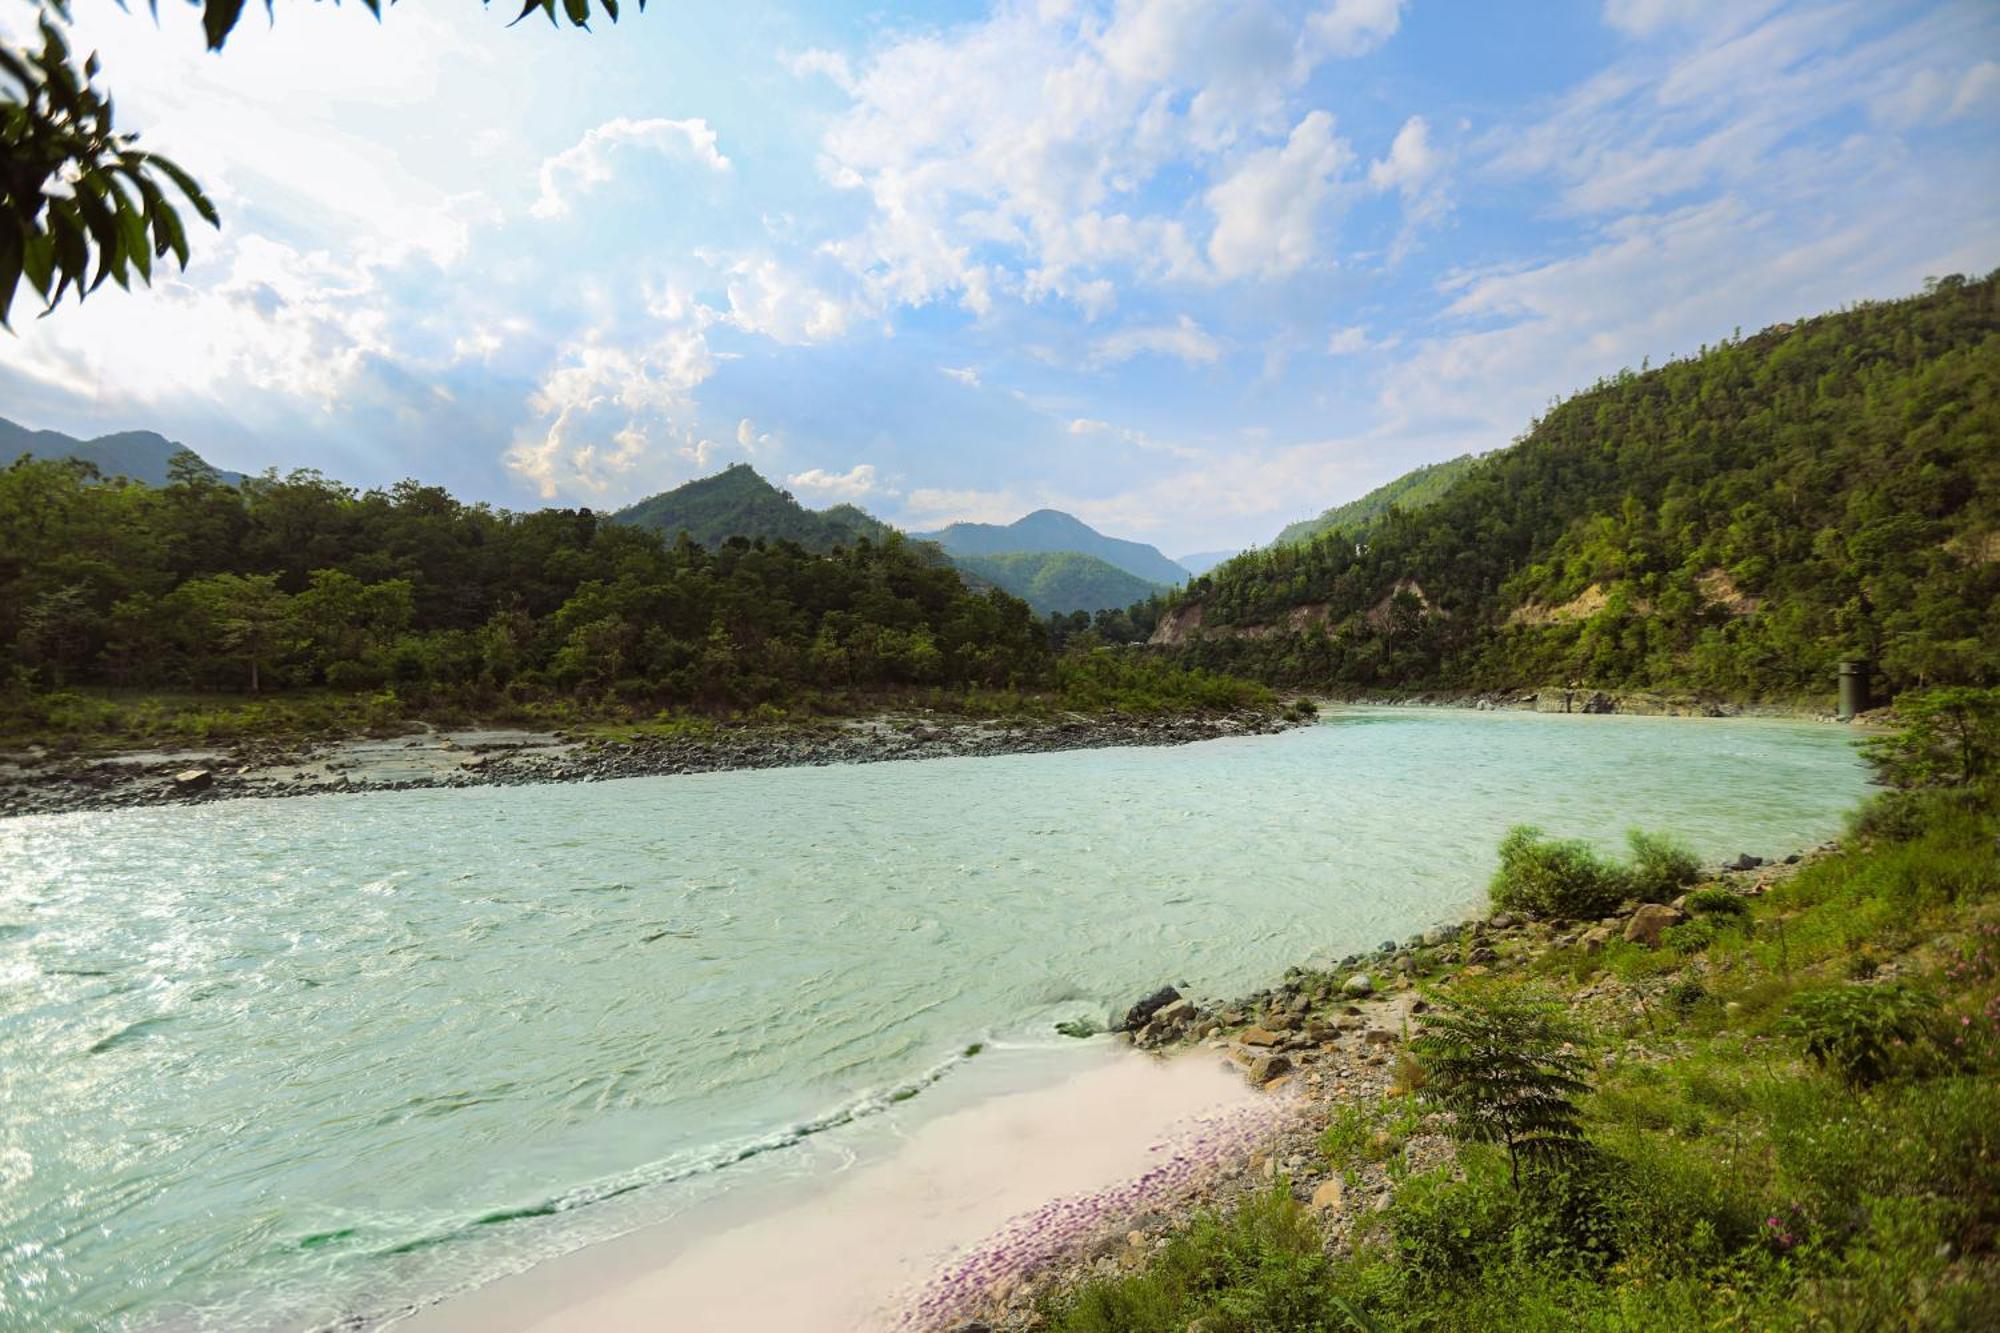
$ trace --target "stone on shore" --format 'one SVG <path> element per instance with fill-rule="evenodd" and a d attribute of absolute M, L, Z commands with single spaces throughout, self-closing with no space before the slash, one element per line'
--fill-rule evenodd
<path fill-rule="evenodd" d="M 1277 1053 L 1267 1053 L 1257 1056 L 1248 1067 L 1249 1081 L 1261 1087 L 1289 1072 L 1293 1066 L 1287 1056 Z"/>
<path fill-rule="evenodd" d="M 1347 979 L 1341 988 L 1344 995 L 1354 998 L 1364 998 L 1373 994 L 1376 989 L 1371 977 L 1365 973 L 1357 973 Z"/>
<path fill-rule="evenodd" d="M 1649 948 L 1658 946 L 1664 929 L 1679 924 L 1687 918 L 1685 913 L 1670 906 L 1650 903 L 1639 906 L 1626 924 L 1623 934 L 1625 941 L 1641 944 Z"/>
<path fill-rule="evenodd" d="M 1238 1039 L 1245 1046 L 1269 1048 L 1280 1044 L 1282 1039 L 1280 1035 L 1260 1026 L 1253 1025 L 1243 1030 Z"/>
<path fill-rule="evenodd" d="M 205 790 L 213 784 L 213 774 L 209 769 L 186 769 L 175 774 L 172 780 L 176 791 L 191 792 Z"/>
<path fill-rule="evenodd" d="M 1143 1026 L 1155 1013 L 1181 998 L 1180 992 L 1172 985 L 1167 985 L 1133 1005 L 1126 1013 L 1122 1026 L 1126 1031 L 1134 1031 Z"/>

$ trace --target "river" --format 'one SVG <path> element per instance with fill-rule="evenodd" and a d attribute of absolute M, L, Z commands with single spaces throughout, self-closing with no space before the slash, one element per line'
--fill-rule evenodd
<path fill-rule="evenodd" d="M 640 1223 L 716 1207 L 763 1175 L 831 1170 L 876 1126 L 948 1101 L 975 1058 L 1043 1069 L 1084 1045 L 1053 1034 L 1056 1021 L 1103 1015 L 1167 980 L 1217 998 L 1268 985 L 1290 964 L 1359 950 L 1476 909 L 1502 832 L 1521 821 L 1616 848 L 1628 826 L 1675 830 L 1706 858 L 1781 853 L 1830 835 L 1866 787 L 1847 732 L 1824 724 L 1345 709 L 1297 732 L 1181 746 L 715 774 L 548 786 L 318 796 L 0 820 L 0 1328 L 289 1328 L 379 1317 Z"/>

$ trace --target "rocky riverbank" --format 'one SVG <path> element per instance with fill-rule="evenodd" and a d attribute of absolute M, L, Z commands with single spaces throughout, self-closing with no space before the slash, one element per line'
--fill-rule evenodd
<path fill-rule="evenodd" d="M 1703 694 L 1648 691 L 1608 691 L 1583 687 L 1474 691 L 1426 691 L 1413 693 L 1361 694 L 1342 696 L 1339 701 L 1363 706 L 1464 708 L 1482 711 L 1529 711 L 1547 714 L 1569 714 L 1724 718 L 1767 717 L 1823 721 L 1837 721 L 1830 702 L 1823 706 L 1796 702 L 1744 702 Z"/>
<path fill-rule="evenodd" d="M 1307 714 L 1245 709 L 1228 715 L 1163 718 L 1091 717 L 1075 713 L 1053 718 L 974 719 L 893 715 L 801 726 L 722 726 L 674 734 L 632 733 L 582 736 L 558 732 L 424 729 L 415 734 L 288 747 L 263 742 L 227 749 L 153 750 L 77 758 L 34 750 L 0 756 L 0 816 L 65 812 L 337 792 L 527 785 L 723 771 L 951 757 L 978 757 L 1104 747 L 1177 745 L 1225 737 L 1274 733 L 1310 720 Z"/>
<path fill-rule="evenodd" d="M 1281 1182 L 1318 1222 L 1329 1254 L 1352 1244 L 1372 1215 L 1388 1208 L 1396 1179 L 1452 1163 L 1453 1143 L 1411 1097 L 1416 1073 L 1402 1051 L 1429 1008 L 1419 989 L 1448 993 L 1459 981 L 1525 971 L 1551 950 L 1597 953 L 1615 939 L 1657 949 L 1664 928 L 1686 919 L 1683 896 L 1668 904 L 1630 903 L 1600 921 L 1557 923 L 1524 920 L 1506 912 L 1446 925 L 1360 955 L 1290 971 L 1278 986 L 1226 1003 L 1201 1002 L 1166 987 L 1136 1004 L 1125 1016 L 1123 1040 L 1165 1058 L 1220 1057 L 1273 1099 L 1274 1114 L 1248 1136 L 1239 1135 L 1193 1169 L 1101 1198 L 1063 1200 L 1051 1205 L 1064 1217 L 1093 1219 L 1090 1228 L 1070 1227 L 1063 1248 L 1051 1254 L 1043 1241 L 1023 1249 L 1020 1237 L 1041 1230 L 1015 1227 L 958 1261 L 934 1284 L 911 1327 L 955 1333 L 1026 1333 L 1040 1328 L 1043 1301 L 1086 1282 L 1139 1270 L 1199 1211 L 1227 1209 Z M 1600 972 L 1567 997 L 1579 1015 L 1639 1022 L 1663 1009 L 1682 975 L 1676 970 L 1628 982 Z M 1702 885 L 1757 898 L 1836 844 L 1771 863 L 1748 854 L 1705 874 Z M 1596 1053 L 1602 1068 L 1660 1058 L 1633 1039 Z M 1355 1143 L 1344 1166 L 1329 1160 L 1325 1141 L 1332 1127 Z M 993 1274 L 993 1280 L 965 1295 L 971 1273 Z M 963 1294 L 955 1304 L 938 1301 L 941 1289 Z"/>

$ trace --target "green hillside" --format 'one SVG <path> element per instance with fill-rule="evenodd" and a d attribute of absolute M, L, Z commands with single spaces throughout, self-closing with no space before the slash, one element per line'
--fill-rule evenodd
<path fill-rule="evenodd" d="M 1480 463 L 1480 456 L 1466 455 L 1446 461 L 1422 466 L 1352 501 L 1326 510 L 1317 517 L 1288 525 L 1276 538 L 1276 544 L 1297 544 L 1338 528 L 1357 536 L 1394 506 L 1411 512 L 1436 502 Z"/>
<path fill-rule="evenodd" d="M 1095 556 L 1067 551 L 1063 552 L 1014 552 L 987 556 L 955 555 L 951 559 L 961 570 L 1027 601 L 1041 615 L 1126 607 L 1163 591 L 1165 587 L 1135 576 Z"/>
<path fill-rule="evenodd" d="M 732 536 L 790 541 L 817 553 L 855 544 L 862 536 L 879 543 L 893 530 L 855 506 L 843 504 L 820 512 L 804 508 L 787 492 L 778 489 L 747 464 L 738 463 L 714 475 L 645 499 L 612 515 L 614 521 L 657 531 L 671 540 L 685 531 L 696 544 L 714 549 Z"/>
<path fill-rule="evenodd" d="M 1192 660 L 1306 685 L 1492 688 L 1574 681 L 1605 688 L 1693 688 L 1735 697 L 1825 695 L 1839 659 L 1859 655 L 1879 662 L 1886 687 L 1996 679 L 2000 668 L 2000 286 L 1992 276 L 1938 280 L 1913 299 L 1869 304 L 1728 342 L 1647 373 L 1624 372 L 1558 405 L 1515 446 L 1488 457 L 1424 509 L 1386 513 L 1360 545 L 1344 536 L 1248 553 L 1193 582 L 1162 621 L 1155 642 L 1182 644 Z"/>

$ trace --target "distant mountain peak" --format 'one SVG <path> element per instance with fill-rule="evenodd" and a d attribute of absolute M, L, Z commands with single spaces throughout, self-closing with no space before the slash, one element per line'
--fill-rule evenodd
<path fill-rule="evenodd" d="M 178 454 L 188 453 L 226 486 L 243 482 L 243 474 L 218 469 L 184 445 L 147 428 L 111 433 L 85 441 L 55 430 L 34 430 L 0 417 L 0 468 L 5 466 L 24 453 L 39 459 L 73 458 L 93 464 L 105 478 L 122 477 L 156 487 L 169 483 L 169 463 Z"/>
<path fill-rule="evenodd" d="M 1051 508 L 1039 508 L 1010 524 L 956 523 L 932 533 L 912 534 L 923 540 L 934 541 L 953 556 L 983 557 L 1069 551 L 1094 557 L 1151 584 L 1176 584 L 1186 581 L 1189 572 L 1149 544 L 1108 537 L 1069 513 Z"/>
<path fill-rule="evenodd" d="M 895 530 L 852 504 L 840 504 L 823 511 L 809 510 L 746 462 L 736 462 L 715 473 L 645 499 L 614 513 L 614 521 L 655 529 L 671 538 L 684 531 L 698 544 L 713 548 L 733 537 L 792 541 L 811 550 L 827 551 L 837 546 L 851 546 L 863 538 L 879 542 Z"/>

